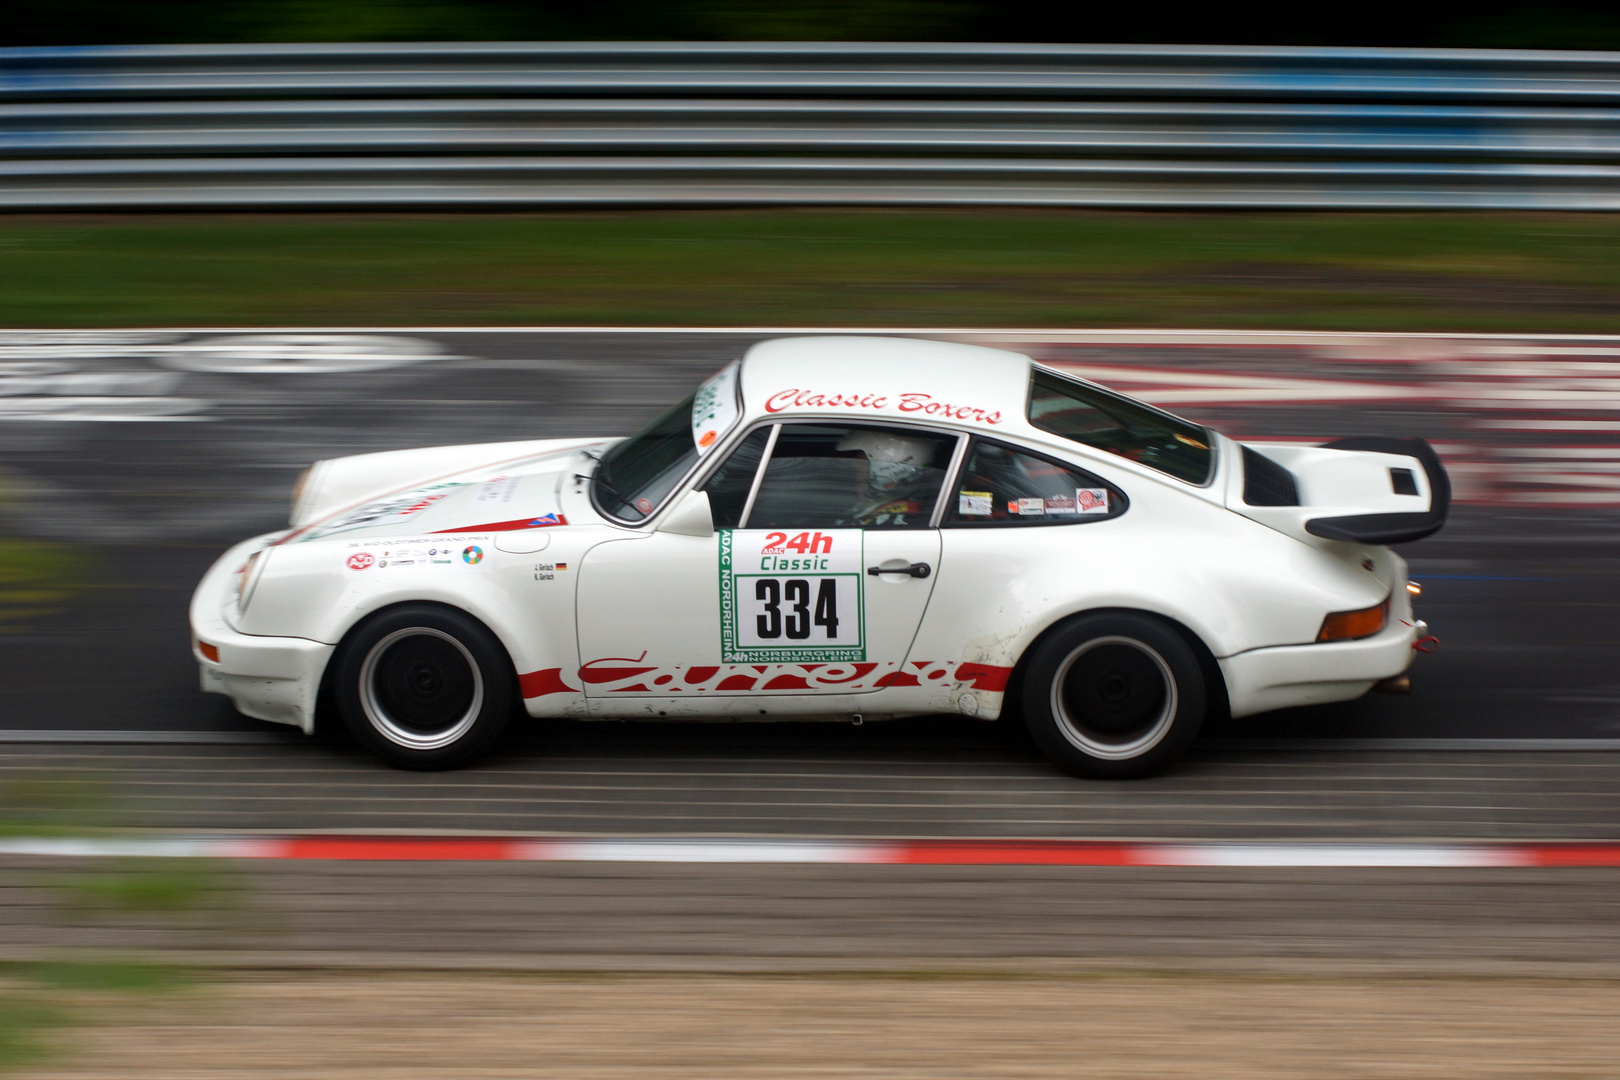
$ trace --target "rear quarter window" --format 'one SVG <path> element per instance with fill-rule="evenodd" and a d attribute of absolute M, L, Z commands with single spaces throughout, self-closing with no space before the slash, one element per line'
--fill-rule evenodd
<path fill-rule="evenodd" d="M 990 440 L 974 439 L 952 490 L 943 524 L 952 527 L 1021 526 L 1077 524 L 1116 518 L 1128 508 L 1128 499 L 1119 488 L 1090 473 L 1031 452 Z"/>
<path fill-rule="evenodd" d="M 1029 414 L 1032 426 L 1070 440 L 1132 460 L 1192 484 L 1203 485 L 1211 479 L 1214 461 L 1207 429 L 1121 395 L 1037 368 L 1032 375 Z"/>

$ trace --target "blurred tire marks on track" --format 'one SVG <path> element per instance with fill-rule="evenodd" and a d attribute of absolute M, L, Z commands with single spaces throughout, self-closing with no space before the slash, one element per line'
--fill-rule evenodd
<path fill-rule="evenodd" d="M 280 516 L 286 476 L 315 457 L 438 442 L 619 431 L 758 339 L 807 330 L 516 330 L 266 331 L 0 331 L 0 445 L 16 496 L 33 496 L 22 522 L 37 535 L 102 542 L 211 537 L 220 529 L 257 527 Z M 1016 349 L 1251 440 L 1322 439 L 1353 432 L 1418 431 L 1442 447 L 1464 503 L 1491 506 L 1620 507 L 1620 336 L 1539 337 L 1253 332 L 895 330 Z M 85 455 L 122 446 L 144 450 L 138 477 L 73 468 Z M 175 505 L 177 495 L 217 493 L 216 506 Z M 139 514 L 121 513 L 119 495 L 139 499 Z M 170 428 L 176 422 L 214 421 L 206 429 Z"/>

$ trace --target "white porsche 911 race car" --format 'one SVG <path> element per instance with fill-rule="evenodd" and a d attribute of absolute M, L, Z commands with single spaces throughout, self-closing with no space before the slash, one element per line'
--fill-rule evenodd
<path fill-rule="evenodd" d="M 1186 747 L 1211 709 L 1235 715 L 1355 698 L 1405 673 L 1427 628 L 1413 616 L 1405 563 L 1384 545 L 1424 537 L 1443 525 L 1451 496 L 1446 472 L 1423 440 L 1379 438 L 1257 449 L 1007 351 L 903 338 L 821 337 L 762 342 L 632 438 L 548 440 L 406 450 L 317 462 L 296 487 L 289 527 L 229 549 L 198 585 L 189 616 L 204 690 L 226 694 L 245 715 L 314 730 L 318 700 L 329 701 L 358 741 L 398 767 L 456 767 L 489 748 L 520 704 L 531 717 L 871 719 L 946 713 L 993 719 L 1016 712 L 1050 758 L 1075 775 L 1117 777 L 1150 774 Z"/>

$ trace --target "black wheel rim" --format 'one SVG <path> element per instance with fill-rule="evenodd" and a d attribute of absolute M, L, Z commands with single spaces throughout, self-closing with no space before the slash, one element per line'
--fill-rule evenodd
<path fill-rule="evenodd" d="M 1069 742 L 1091 756 L 1116 760 L 1138 757 L 1163 740 L 1175 718 L 1178 696 L 1174 675 L 1164 657 L 1145 643 L 1129 637 L 1115 636 L 1092 639 L 1071 652 L 1060 666 L 1052 685 L 1052 711 L 1061 732 Z"/>
<path fill-rule="evenodd" d="M 392 632 L 371 647 L 362 666 L 359 689 L 362 707 L 371 726 L 387 740 L 408 749 L 431 750 L 448 746 L 466 734 L 481 712 L 484 693 L 481 671 L 469 650 L 457 638 L 433 628 L 416 627 Z"/>

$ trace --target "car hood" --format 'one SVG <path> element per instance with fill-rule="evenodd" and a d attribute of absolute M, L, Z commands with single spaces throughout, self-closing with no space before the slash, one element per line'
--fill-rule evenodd
<path fill-rule="evenodd" d="M 561 488 L 566 479 L 589 464 L 580 451 L 612 441 L 576 439 L 417 449 L 320 462 L 312 471 L 294 517 L 295 528 L 281 543 L 330 539 L 477 532 L 483 533 L 553 527 L 570 523 L 561 509 Z"/>

